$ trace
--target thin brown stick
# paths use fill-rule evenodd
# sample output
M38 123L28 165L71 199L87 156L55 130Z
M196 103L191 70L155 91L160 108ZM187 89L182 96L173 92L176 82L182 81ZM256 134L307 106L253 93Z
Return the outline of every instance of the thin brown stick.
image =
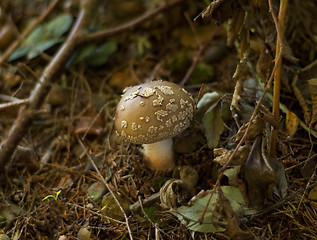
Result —
M186 73L186 74L183 79L180 83L180 86L184 86L189 79L196 66L199 62L200 58L202 54L209 44L214 37L218 32L220 28L221 27L216 27L212 32L208 39L200 46L198 51L192 63L192 64Z
M91 157L88 153L86 148L78 136L77 135L77 139L83 149L85 154L88 158L93 166L98 175L114 199L116 203L120 209L123 215L124 215L125 221L129 234L131 240L133 239L132 233L130 228L128 218L123 208L112 190L109 186L108 184L100 172L98 168L95 163Z
M0 104L0 111L6 110L12 108L20 107L22 105L27 105L25 104L29 103L29 99L20 99L12 102L6 103L4 103Z
M272 4L272 0L269 0L269 8L274 21L277 33L276 52L275 56L279 56L283 51L283 47L285 24L285 18L288 0L280 0L280 7L278 19L279 20L277 23L277 19L273 10ZM273 100L273 106L272 110L275 120L278 121L280 114L280 106L279 108L280 101L280 90L281 80L282 62L282 58L276 58L275 61L276 69L274 77ZM278 129L273 128L271 135L270 143L269 148L269 155L273 158L276 154L276 148L278 132Z
M150 12L146 13L135 19L123 24L116 27L110 28L106 30L102 31L95 32L85 36L81 36L83 37L78 40L80 44L98 41L102 41L109 37L117 34L122 32L131 30L143 23L147 21L160 13L173 7L183 2L185 0L174 0Z
M4 61L8 60L7 59L11 54L22 42L41 22L45 19L54 8L60 0L53 0L42 14L26 28L24 32L13 42L1 56L0 59L0 66Z

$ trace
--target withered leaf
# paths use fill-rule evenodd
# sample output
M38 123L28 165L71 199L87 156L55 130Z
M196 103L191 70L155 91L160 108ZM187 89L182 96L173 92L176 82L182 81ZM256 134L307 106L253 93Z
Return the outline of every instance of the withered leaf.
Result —
M234 149L217 148L216 147L213 151L215 157L213 160L213 161L218 163L221 165L225 165L229 158L232 153L233 153ZM235 155L229 166L237 166L243 164L247 158L250 150L250 146L248 145L243 145L245 146L240 146L237 153Z
M87 111L84 115L81 116L79 120L76 124L74 128L75 132L75 134L81 134L98 135L100 134L103 128L103 121L96 111L95 108L91 108L91 109Z
M249 207L253 207L257 209L261 209L264 205L265 199L271 198L272 194L272 190L276 183L274 171L267 161L262 150L262 136L258 136L252 146L249 156L246 161L242 166L241 171L241 175L242 179L246 185L246 190L248 199L248 203Z
M217 25L220 25L225 21L233 16L233 12L240 6L238 2L233 0L217 0L210 3L210 4L201 14L203 18L212 17L210 18L214 19Z
M298 128L299 122L299 120L297 116L293 112L289 111L288 113L287 111L286 117L286 121L285 123L288 134L292 137L296 132Z
M229 199L226 197L224 195L221 188L219 188L218 191L219 198L219 202L220 214L226 219L227 223L227 230L231 237L235 240L240 240L251 239L251 233L248 232L241 229L240 226L239 216L238 215L234 210Z
M233 44L236 38L239 34L244 21L245 13L245 11L241 8L239 8L236 12L235 10L233 17L228 21L227 40L227 45L229 46L233 46Z
M270 51L260 39L258 39L258 40L260 44L260 55L258 61L257 60L256 70L262 82L265 83L268 79L271 73L271 72L273 65L273 59Z
M253 123L250 127L250 129L248 133L247 140L252 140L256 138L259 134L261 134L265 126L265 123L263 119L258 116L257 115L253 121ZM240 127L237 134L233 137L233 140L238 143L243 136L247 128L250 123L248 122Z

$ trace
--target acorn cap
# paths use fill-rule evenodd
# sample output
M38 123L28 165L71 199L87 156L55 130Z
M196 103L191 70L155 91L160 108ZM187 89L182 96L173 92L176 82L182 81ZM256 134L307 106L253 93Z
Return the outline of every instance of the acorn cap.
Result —
M126 89L117 107L115 118L115 128L121 137L135 144L148 144L164 140L176 136L184 130L190 125L193 118L195 104L193 99L187 91L178 85L167 81L151 81L153 82L146 83Z

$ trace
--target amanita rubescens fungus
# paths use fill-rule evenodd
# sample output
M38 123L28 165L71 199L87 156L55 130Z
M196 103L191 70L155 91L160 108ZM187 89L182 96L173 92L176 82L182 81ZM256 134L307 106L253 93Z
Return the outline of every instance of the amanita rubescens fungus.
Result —
M115 122L115 128L121 137L135 144L143 144L143 153L153 169L166 171L170 169L174 166L173 147L173 137L179 134L187 128L191 124L193 117L195 104L191 95L184 89L178 85L167 81L153 81L125 89L116 111Z

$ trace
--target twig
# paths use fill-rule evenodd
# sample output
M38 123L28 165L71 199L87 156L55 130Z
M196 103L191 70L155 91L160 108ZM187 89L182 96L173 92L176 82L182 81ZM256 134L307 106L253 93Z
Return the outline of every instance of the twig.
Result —
M53 0L50 4L42 14L42 15L30 24L26 29L10 46L1 56L0 59L0 66L11 54L22 42L35 28L37 26L45 19L54 8L60 0Z
M281 0L280 2L279 19L278 23L272 5L272 0L269 0L269 7L276 29L277 33L276 52L275 56L279 56L283 51L284 44L283 43L284 39L285 19L286 12L288 0ZM278 121L280 114L280 110L279 106L280 100L280 91L281 79L282 61L282 57L275 60L276 69L274 77L273 100L273 106L272 111L276 121ZM271 133L271 137L269 149L269 155L273 158L276 154L276 145L278 133L278 129L273 128Z
M186 73L186 74L183 79L180 83L181 86L184 86L189 79L196 66L199 62L200 61L200 57L206 48L217 33L219 31L220 27L217 26L212 32L209 38L200 46L198 51L192 63L192 64Z
M77 139L83 149L85 154L88 158L99 176L102 181L105 185L112 196L120 209L123 215L124 215L125 221L129 234L131 240L133 239L132 233L129 225L128 218L123 208L112 190L109 186L105 179L104 178L101 174L98 168L95 163L91 157L88 153L86 148L78 136L77 135Z
M22 105L24 105L28 103L29 103L29 99L20 99L13 102L5 103L0 104L0 111L6 110L10 108L18 107Z
M179 4L183 2L185 0L175 0L170 2L150 12L146 13L143 15L135 19L123 24L103 31L99 31L82 37L79 41L80 44L98 41L101 41L109 37L125 31L131 30L150 19L162 12Z

